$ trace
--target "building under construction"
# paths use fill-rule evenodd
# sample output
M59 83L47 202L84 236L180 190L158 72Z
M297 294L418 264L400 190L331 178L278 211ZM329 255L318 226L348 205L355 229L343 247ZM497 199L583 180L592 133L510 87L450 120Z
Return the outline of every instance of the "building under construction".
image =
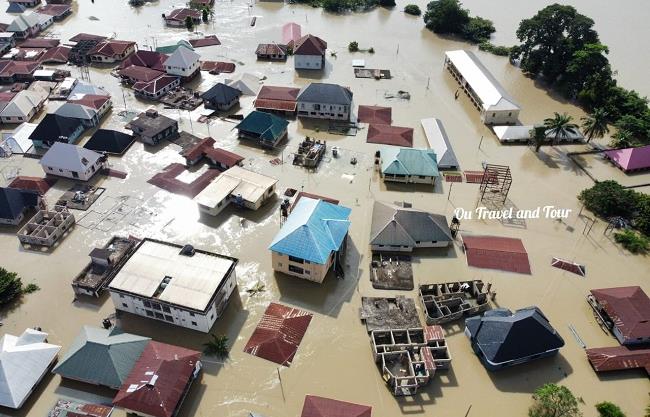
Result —
M419 297L424 310L427 325L441 324L456 320L466 316L474 315L490 309L490 300L495 295L491 291L491 283L484 284L481 280L452 282L437 284L427 284L419 286Z
M503 206L507 200L508 195L512 182L512 176L509 166L489 164L485 164L482 178L479 189L479 200L481 203L488 204L493 207L498 207Z
M22 244L51 247L75 224L75 220L74 216L66 207L60 206L55 206L51 209L47 209L39 210L17 233L18 238Z
M316 168L322 159L326 151L326 141L321 142L320 140L313 140L308 137L306 137L304 141L299 144L298 150L293 159L293 164L309 168Z

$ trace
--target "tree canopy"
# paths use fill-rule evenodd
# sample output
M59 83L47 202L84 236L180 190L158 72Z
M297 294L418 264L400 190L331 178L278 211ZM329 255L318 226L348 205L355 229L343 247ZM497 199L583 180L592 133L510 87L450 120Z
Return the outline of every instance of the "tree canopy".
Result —
M528 413L529 417L578 417L582 415L578 408L578 401L569 389L564 386L560 386L555 384L546 384L536 390L533 395L534 403L530 408Z
M600 417L626 417L620 408L616 405L608 401L604 401L595 405Z
M0 306L4 306L12 301L22 293L22 282L20 277L14 272L10 272L0 266Z
M470 17L468 9L462 9L462 4L457 0L435 0L428 3L426 12L424 16L425 26L435 33L457 35L471 42L478 43L488 40L495 29L492 21L479 17Z

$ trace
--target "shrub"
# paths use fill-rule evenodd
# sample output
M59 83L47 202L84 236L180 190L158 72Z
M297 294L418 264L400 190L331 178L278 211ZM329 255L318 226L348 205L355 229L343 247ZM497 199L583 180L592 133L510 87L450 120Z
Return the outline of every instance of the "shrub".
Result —
M559 386L555 384L546 384L536 390L533 395L534 403L530 408L528 413L529 417L553 417L557 416L570 417L579 417L581 414L578 408L578 401L570 390L564 386Z
M22 293L22 285L21 278L14 272L10 272L0 266L0 306L6 305L12 301Z
M418 5L413 4L409 4L404 8L404 12L407 14L413 15L416 16L420 16L421 14L421 10Z
M396 4L395 0L379 0L379 5L383 7L395 7L396 5Z
M40 290L40 288L37 284L31 283L30 283L23 288L22 291L25 294L30 294L39 290Z
M491 34L495 32L495 28L491 20L486 19L479 17L471 17L467 23L463 27L461 32L463 37L467 40L471 42L478 43L488 40L490 38Z
M369 53L374 54L375 52L374 48L372 47L371 46L368 50Z
M626 417L620 408L616 405L610 402L605 401L597 404L595 406L598 412L600 417Z
M638 202L638 198L635 192L624 188L615 181L609 180L597 183L591 188L584 190L579 194L578 198L585 206L589 210L598 215L603 217L620 216L631 219L635 211Z
M359 51L359 49L358 42L354 41L353 41L348 44L348 48L349 52L355 52Z
M615 241L623 246L625 249L634 254L643 254L647 252L650 246L650 241L644 236L630 229L626 229L615 233L614 236Z
M500 56L509 56L511 52L512 47L501 46L495 45L488 41L484 41L479 44L479 49L483 51L489 52L495 55Z

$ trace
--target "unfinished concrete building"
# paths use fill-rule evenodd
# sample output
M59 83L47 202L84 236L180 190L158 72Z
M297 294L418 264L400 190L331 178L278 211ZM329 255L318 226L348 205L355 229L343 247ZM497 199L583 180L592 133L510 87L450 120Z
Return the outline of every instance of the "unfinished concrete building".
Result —
M393 395L398 396L413 395L417 393L418 388L429 383L437 370L445 370L450 368L451 359L445 339L443 329L439 326L428 326L424 328L376 330L370 333L374 361L378 364L383 378L390 388Z
M38 246L52 247L75 223L75 219L72 213L70 213L66 207L60 206L55 206L51 209L39 210L25 225L17 234L19 241L23 244Z
M317 140L306 137L304 141L299 144L298 150L293 159L293 164L305 167L306 168L316 168L322 159L326 151L326 141Z
M490 308L490 300L495 295L491 291L491 283L484 284L482 280L472 280L470 281L464 281L435 284L427 284L419 286L419 297L424 309L425 318L427 325L441 324L456 320L466 316L478 314Z

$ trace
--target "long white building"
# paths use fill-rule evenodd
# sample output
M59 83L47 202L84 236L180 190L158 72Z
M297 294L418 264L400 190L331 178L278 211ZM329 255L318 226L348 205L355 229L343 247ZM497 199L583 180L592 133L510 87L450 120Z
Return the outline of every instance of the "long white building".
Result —
M445 51L445 66L459 83L461 87L467 94L480 112L482 121L486 124L491 125L517 124L521 108L472 52L463 50Z
M233 291L237 285L235 270L238 259L201 250L195 249L189 245L183 246L147 238L142 241L114 277L108 287L116 309L207 333L224 310Z

